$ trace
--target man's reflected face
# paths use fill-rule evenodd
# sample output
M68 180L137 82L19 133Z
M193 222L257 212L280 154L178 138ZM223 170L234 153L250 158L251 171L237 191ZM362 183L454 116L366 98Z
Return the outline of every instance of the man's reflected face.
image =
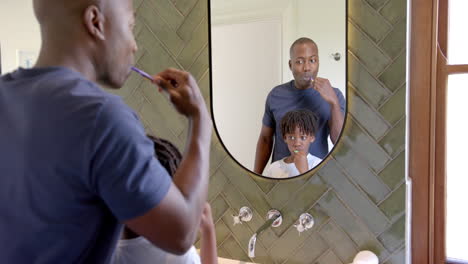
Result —
M293 47L289 64L291 70L295 80L295 84L296 88L302 89L306 89L312 85L311 79L316 79L319 67L318 47L313 43L308 42L304 43L297 44Z

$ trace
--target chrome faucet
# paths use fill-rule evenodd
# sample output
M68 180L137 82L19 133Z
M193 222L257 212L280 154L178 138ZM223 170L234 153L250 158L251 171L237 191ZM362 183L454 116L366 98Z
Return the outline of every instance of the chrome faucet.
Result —
M235 215L231 216L233 217L234 225L238 224L242 224L242 222L248 222L252 219L253 213L251 209L249 207L245 206L239 210L239 214L237 216Z
M276 227L280 226L282 222L282 218L281 213L277 210L273 209L268 212L267 217L267 221L261 226L258 229L252 236L249 241L248 248L248 255L251 259L255 257L255 251L256 239L259 234L263 231L269 227L272 226L272 227Z

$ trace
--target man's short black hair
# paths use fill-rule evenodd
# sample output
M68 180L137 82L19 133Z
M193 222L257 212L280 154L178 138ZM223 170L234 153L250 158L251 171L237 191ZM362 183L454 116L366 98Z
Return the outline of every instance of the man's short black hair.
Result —
M312 111L305 109L301 109L297 110L293 110L286 113L281 120L280 126L283 137L284 138L286 134L291 134L295 132L296 127L299 127L300 131L305 134L314 136L318 128L318 120L316 115Z
M290 48L290 58L292 58L292 56L293 50L296 45L309 43L315 45L315 46L318 50L318 47L316 43L311 39L306 37L302 37L293 42L293 43Z

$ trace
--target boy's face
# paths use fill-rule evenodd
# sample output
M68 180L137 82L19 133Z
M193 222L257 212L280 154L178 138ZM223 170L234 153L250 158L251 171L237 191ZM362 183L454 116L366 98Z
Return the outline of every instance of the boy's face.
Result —
M288 147L288 148L292 155L300 153L307 154L309 149L309 145L315 140L315 136L310 134L309 135L302 132L301 131L299 127L295 127L294 133L291 133L284 135L284 139Z

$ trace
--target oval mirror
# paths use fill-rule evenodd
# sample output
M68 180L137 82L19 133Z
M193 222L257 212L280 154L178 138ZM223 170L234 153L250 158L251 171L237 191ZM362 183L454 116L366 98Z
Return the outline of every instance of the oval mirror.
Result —
M212 84L212 111L216 129L225 148L234 159L245 168L257 174L270 178L290 178L304 173L314 168L329 154L339 137L344 123L346 103L346 4L345 0L332 0L326 1L310 0L210 0L210 33Z

